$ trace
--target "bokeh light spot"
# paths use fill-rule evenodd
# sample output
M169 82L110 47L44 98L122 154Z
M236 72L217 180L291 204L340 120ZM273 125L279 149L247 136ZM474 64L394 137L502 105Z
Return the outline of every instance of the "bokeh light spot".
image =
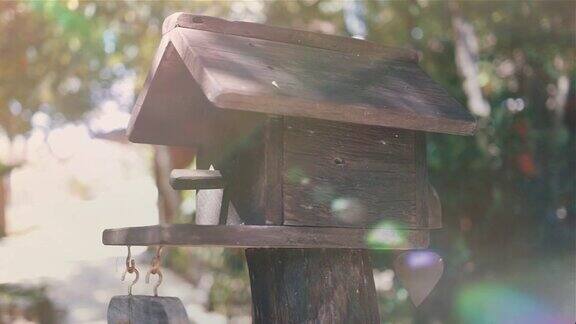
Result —
M432 266L438 262L438 255L432 252L424 250L416 250L407 252L407 263L410 268L415 269L426 268Z
M402 232L394 223L387 221L382 223L378 224L378 227L371 230L368 234L366 239L369 246L376 249L388 249L397 247L402 246L405 242L405 236Z
M543 323L552 324L570 323L568 319L563 318L555 311L541 301L536 299L531 296L511 287L497 283L478 283L464 288L459 294L456 301L457 313L459 317L459 322L473 324L500 323L510 323L539 324Z
M333 215L335 215L337 219L343 222L351 224L360 222L364 219L366 214L366 210L360 200L356 198L352 198L342 197L333 200L331 204L331 208Z

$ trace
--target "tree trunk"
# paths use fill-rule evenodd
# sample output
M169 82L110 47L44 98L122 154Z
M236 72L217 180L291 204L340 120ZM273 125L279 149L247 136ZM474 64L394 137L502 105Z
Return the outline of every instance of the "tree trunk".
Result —
M245 251L250 274L253 308L253 323L379 323L379 315L370 257L368 250L332 249L249 249Z
M179 216L180 212L181 197L179 192L172 189L169 183L170 173L173 169L187 168L194 159L196 155L196 151L190 148L176 147L172 147L157 145L154 148L154 169L155 181L158 192L158 200L159 224L170 224Z
M169 184L169 176L173 167L169 148L165 146L154 146L154 171L156 184L158 191L158 201L159 223L163 225L172 223L173 219L177 217L178 210L180 203L180 194L172 189Z
M463 79L463 89L467 97L467 103L470 110L474 115L487 118L490 114L491 108L488 102L484 99L479 79L479 72L478 61L479 49L478 40L473 26L462 16L458 2L450 1L449 6L454 36L456 65L459 73Z

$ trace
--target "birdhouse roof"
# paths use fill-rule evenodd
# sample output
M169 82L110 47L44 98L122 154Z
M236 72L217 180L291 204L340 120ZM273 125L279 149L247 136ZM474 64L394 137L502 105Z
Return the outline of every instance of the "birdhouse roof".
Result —
M269 26L261 24L228 21L217 18L179 13L170 16L164 22L162 40L143 90L137 100L128 132L132 141L161 144L186 145L195 134L206 109L221 109L310 118L424 131L465 135L474 133L476 122L467 110L419 67L416 53L409 50L382 46L363 40Z

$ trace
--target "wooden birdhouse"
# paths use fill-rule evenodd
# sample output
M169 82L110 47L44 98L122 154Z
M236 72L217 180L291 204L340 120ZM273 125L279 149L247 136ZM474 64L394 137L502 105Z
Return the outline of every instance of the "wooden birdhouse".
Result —
M441 227L440 203L428 180L426 161L426 132L471 135L476 127L475 118L419 67L417 55L413 51L382 46L362 40L188 14L174 14L164 21L162 39L147 80L134 109L128 134L131 142L197 147L197 170L174 170L171 179L172 187L178 190L197 190L196 224L154 226L109 230L104 233L104 243L120 245L205 245L248 248L341 249L387 248L392 249L419 249L428 247L429 230Z

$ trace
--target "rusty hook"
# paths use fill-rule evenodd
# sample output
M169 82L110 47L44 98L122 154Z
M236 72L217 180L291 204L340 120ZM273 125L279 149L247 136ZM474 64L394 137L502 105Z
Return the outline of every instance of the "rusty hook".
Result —
M150 283L150 276L151 274L155 274L158 276L158 280L154 286L154 296L158 296L158 288L161 284L163 279L163 275L160 268L161 264L161 251L163 247L159 246L157 250L156 254L152 261L152 265L146 276L146 280L145 278L146 283Z
M132 296L132 289L139 279L139 272L136 267L135 264L135 260L131 258L131 253L130 246L127 246L128 252L126 260L126 267L122 275L121 280L124 281L127 273L135 273L135 277L128 289L128 294Z

